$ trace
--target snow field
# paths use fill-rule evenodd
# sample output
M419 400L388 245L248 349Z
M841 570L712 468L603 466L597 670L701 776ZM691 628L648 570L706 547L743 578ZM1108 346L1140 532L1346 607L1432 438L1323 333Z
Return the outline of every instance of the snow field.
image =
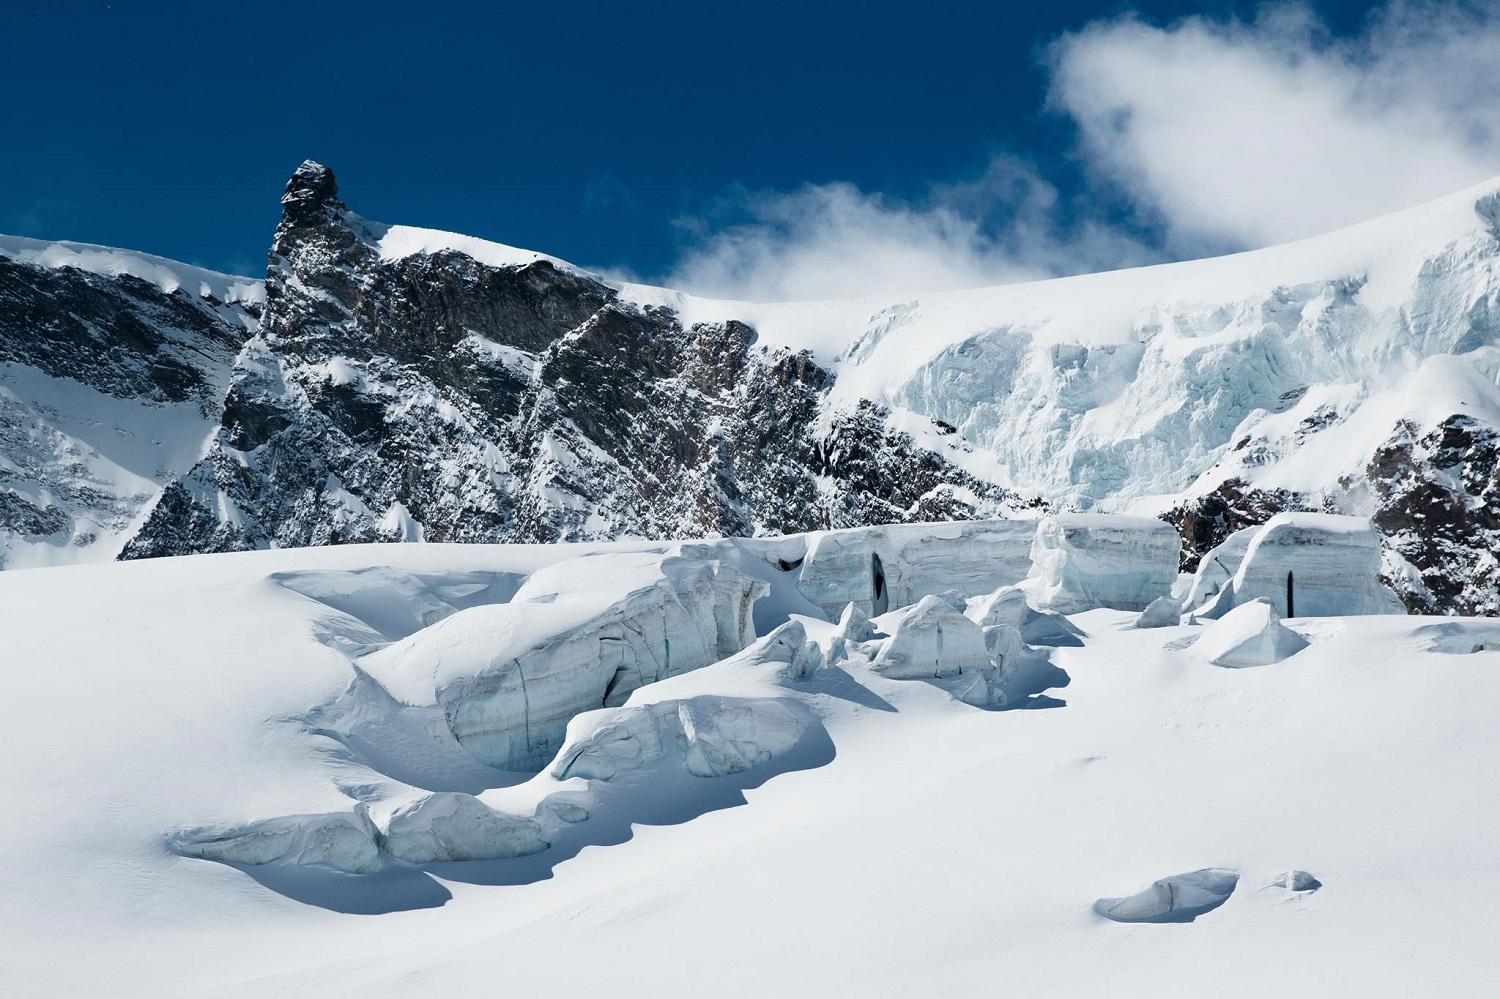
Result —
M0 867L0 926L16 947L0 978L11 994L97 992L103 984L122 995L407 994L413 988L469 993L503 967L508 988L659 994L711 979L725 995L857 990L876 995L982 991L997 973L1024 995L1070 995L1108 985L1124 994L1199 995L1207 979L1224 995L1325 992L1482 994L1488 967L1488 931L1466 902L1500 883L1488 836L1500 806L1489 777L1500 750L1488 718L1500 697L1493 621L1375 616L1277 620L1273 607L1253 601L1212 622L1138 628L1134 611L1094 608L1065 617L1028 604L1036 579L969 594L928 570L929 595L870 619L853 600L833 623L797 587L810 562L786 569L765 543L726 541L673 546L365 546L197 557L0 575L3 681L17 712L3 734L11 821L0 826L0 849L22 861ZM619 705L575 712L545 770L509 774L484 765L459 742L435 694L484 658L437 653L422 672L359 668L480 614L528 602L591 622L625 604L639 617L665 613L642 593L710 593L699 610L704 645L727 636L712 602L717 571L733 569L734 593L760 590L747 649L632 689ZM1247 611L1307 643L1282 661L1224 670L1204 653L1220 629L1254 638ZM495 653L559 641L545 616L490 633ZM893 558L892 575L918 585L909 563Z

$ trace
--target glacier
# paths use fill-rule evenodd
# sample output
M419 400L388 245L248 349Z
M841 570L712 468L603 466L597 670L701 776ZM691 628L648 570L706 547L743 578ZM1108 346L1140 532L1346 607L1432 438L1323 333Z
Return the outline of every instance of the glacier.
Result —
M1408 965L1340 959L1337 943L1443 929L1456 973L1479 974L1490 948L1460 904L1490 873L1447 858L1482 855L1496 740L1484 717L1499 693L1492 621L1393 614L1300 615L1285 625L1271 602L1253 599L1214 619L1163 614L1158 627L1141 627L1139 611L1095 605L1065 615L1043 604L1039 575L972 570L989 541L938 560L891 540L962 529L899 526L835 534L857 586L870 587L868 553L886 551L890 609L867 615L868 588L829 612L813 600L833 579L811 559L824 535L542 545L356 545L222 554L0 574L8 682L24 704L67 704L66 726L50 711L17 712L0 745L19 766L7 791L18 822L0 824L0 849L29 861L0 867L0 919L16 950L0 977L14 991L87 992L105 966L117 991L166 995L262 992L316 987L331 994L394 995L420 985L456 989L501 955L517 986L554 986L560 961L589 989L653 971L662 955L715 965L750 948L747 987L908 994L944 967L958 991L971 980L952 948L1008 966L1018 988L1045 994L1057 970L1025 959L1047 946L1092 978L1157 989L1162 964L1183 946L1156 923L1184 922L1205 969L1239 969L1231 994L1289 990L1315 972L1364 988L1420 986ZM499 737L532 722L482 680L515 661L537 666L549 699L535 705L553 751ZM611 692L599 649L614 634L639 644L642 683ZM1335 522L1334 550L1370 563L1362 525ZM104 963L68 961L70 926L85 930ZM1084 544L1070 554L1117 584L1129 576ZM585 637L596 651L576 671L548 674ZM908 899L924 899L955 918L914 923ZM1147 542L1135 584L1151 580L1161 552ZM850 972L880 959L903 933L901 964ZM1246 948L1278 947L1279 961L1242 965ZM477 741L456 721L481 717L490 725ZM1135 525L1123 538L1152 540L1161 528ZM726 940L723 919L757 928ZM1290 518L1323 539L1331 524ZM1128 885L1150 885L1136 896L1100 897ZM1194 579L1183 573L1168 588L1184 596ZM1392 814L1392 796L1422 807ZM808 919L828 929L808 946ZM1431 906L1409 895L1416 876ZM790 899L807 918L783 918Z
M634 689L737 653L753 636L749 606L770 588L720 563L621 553L595 555L559 563L531 575L508 602L482 605L448 616L408 638L361 658L359 667L405 705L440 707L457 742L484 764L507 770L538 770L559 750L568 719L587 708L621 704Z

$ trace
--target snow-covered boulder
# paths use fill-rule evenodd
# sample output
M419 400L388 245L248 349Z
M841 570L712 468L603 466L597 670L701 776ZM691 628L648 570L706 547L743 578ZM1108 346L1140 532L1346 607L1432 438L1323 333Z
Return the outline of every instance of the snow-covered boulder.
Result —
M1162 878L1135 895L1122 898L1101 898L1094 905L1095 913L1118 922L1187 922L1222 905L1232 894L1238 884L1238 874L1231 870L1210 868Z
M1300 635L1282 625L1273 605L1268 600L1256 600L1237 607L1210 625L1192 647L1199 656L1218 666L1237 668L1267 665L1281 661L1307 647L1309 643Z
M1030 578L1036 581L1035 598L1038 607L1068 614L1099 607L1141 611L1158 597L1168 594L1177 577L1181 540L1175 529L1164 521L1146 518L1098 514L1061 514L1041 519L1031 550Z
M1167 595L1156 598L1140 613L1135 622L1137 628L1147 629L1176 626L1181 620L1181 605L1171 596Z
M1261 599L1270 601L1280 615L1290 617L1406 613L1400 601L1379 579L1382 555L1381 539L1367 518L1313 513L1279 513L1255 532L1228 588L1232 589L1234 606Z
M929 595L923 598L899 620L890 639L883 644L872 665L876 671L894 679L944 678L987 669L993 665L986 648L984 633L980 626L958 611L944 598Z
M360 666L400 702L415 706L438 705L459 744L483 763L506 770L538 770L561 748L568 720L583 710L620 703L641 686L707 665L740 650L751 632L750 606L767 586L722 563L649 554L605 554L560 562L531 576L510 603L463 610L404 640L360 659Z
M508 859L540 852L550 846L536 818L511 815L492 809L473 795L459 792L431 792L389 808L374 810L372 816L378 828L378 840L382 849L400 860L417 864L457 861Z

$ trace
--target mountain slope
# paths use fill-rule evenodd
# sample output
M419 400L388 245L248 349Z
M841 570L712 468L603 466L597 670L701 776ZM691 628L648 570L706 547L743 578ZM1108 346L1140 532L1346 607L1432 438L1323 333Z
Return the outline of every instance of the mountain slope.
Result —
M114 557L166 482L199 459L220 412L232 362L257 319L263 297L261 282L223 275L147 255L82 244L0 237L0 568Z
M341 204L331 170L308 162L289 181L270 260L261 330L238 361L219 430L206 460L172 485L125 553L126 557L371 540L537 541L777 532L859 523L940 519L1004 512L1017 506L1001 485L967 473L945 455L956 447L923 448L867 406L822 417L829 373L802 351L758 344L756 332L730 315L690 323L671 307L632 301L616 287L550 258L454 236L434 244L431 233L370 223Z

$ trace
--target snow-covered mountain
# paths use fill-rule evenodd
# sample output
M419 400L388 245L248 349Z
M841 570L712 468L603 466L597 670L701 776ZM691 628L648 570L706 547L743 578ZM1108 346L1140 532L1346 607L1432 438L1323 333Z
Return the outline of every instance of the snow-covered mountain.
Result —
M165 485L200 457L219 420L235 356L255 325L264 299L262 282L222 275L148 255L82 244L0 237L0 566L11 568L113 558L135 531Z
M1386 576L1412 608L1484 613L1498 608L1496 461L1500 365L1500 181L1320 238L1235 256L1030 284L884 300L762 304L707 301L672 291L609 281L553 258L453 234L369 222L342 205L331 171L308 162L289 181L270 259L261 324L234 361L222 404L205 388L215 428L196 424L130 491L94 547L65 548L108 503L61 505L35 487L6 489L9 534L55 561L120 553L125 557L370 540L536 541L763 534L863 524L1033 514L1040 509L1093 509L1165 516L1183 535L1185 568L1236 530L1291 508L1372 515L1387 540ZM160 295L195 314L233 312L224 329L242 330L253 285L241 293ZM0 346L26 341L37 320L0 315ZM40 363L6 345L11 394ZM12 265L61 282L85 276L14 261ZM133 395L159 415L170 401ZM8 439L4 469L24 465Z
M369 222L342 206L331 171L309 162L288 183L283 218L273 244L261 327L237 361L220 429L203 461L170 486L124 557L375 540L536 541L784 532L838 524L941 519L1012 510L1010 491L949 459L969 456L958 446L923 447L869 406L835 410L826 406L830 369L794 345L767 345L730 305L700 318L541 255L461 237Z

